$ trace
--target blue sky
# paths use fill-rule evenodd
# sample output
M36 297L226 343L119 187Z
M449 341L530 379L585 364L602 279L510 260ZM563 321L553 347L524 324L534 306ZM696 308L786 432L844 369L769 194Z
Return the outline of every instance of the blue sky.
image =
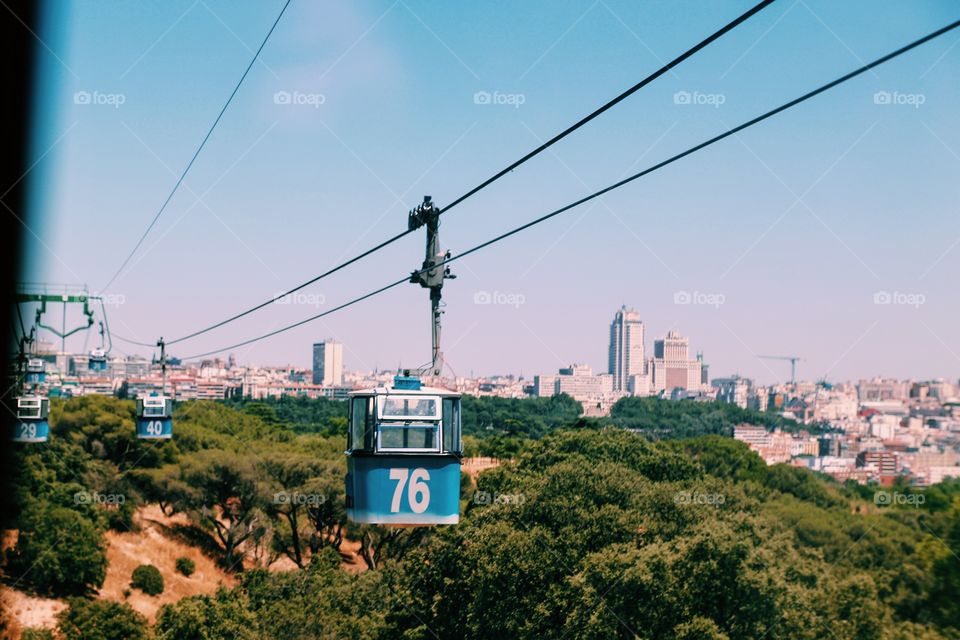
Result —
M960 264L960 129L955 125L960 96L960 32L953 32L814 100L602 198L452 265L459 278L445 288L445 351L456 374L545 373L574 361L605 369L608 324L621 303L639 309L646 323L648 343L672 328L688 336L718 376L737 372L769 383L788 376L788 365L757 359L757 354L801 355L800 375L842 380L874 375L957 378L960 368L957 275ZM146 341L183 335L277 294L405 228L407 210L428 193L442 206L752 6L746 2L385 2L325 3L294 0L181 188L126 272L111 285L110 324L118 333ZM39 56L41 76L30 186L27 280L104 286L175 183L280 9L282 2L48 3ZM957 7L946 2L891 3L782 0L559 144L444 216L441 240L455 253L671 155L957 19ZM429 357L428 294L411 284L265 342L235 351L240 361L307 366L312 341L333 337L346 344L345 365L354 369L419 365ZM217 348L301 319L403 276L422 262L423 237L419 233L304 291L312 297L267 309L172 349L181 357ZM497 293L498 304L476 304L481 292ZM477 92L489 92L499 104L476 104ZM886 291L892 304L875 304L876 293ZM877 91L891 95L891 104L877 104ZM677 104L680 91L695 104Z

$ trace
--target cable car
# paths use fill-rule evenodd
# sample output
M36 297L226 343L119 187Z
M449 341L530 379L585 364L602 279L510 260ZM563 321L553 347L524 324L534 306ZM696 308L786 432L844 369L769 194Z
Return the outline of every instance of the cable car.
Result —
M28 443L42 443L48 441L49 429L48 417L49 413L49 398L36 395L25 395L17 398L16 422L14 426L13 441Z
M423 387L418 377L396 375L393 386L350 393L348 443L347 448L346 505L348 517L352 522L409 526L447 524L456 524L459 520L461 439L460 395L444 389Z
M45 377L46 373L44 360L37 358L32 358L27 361L25 379L28 384L43 384L45 381Z
M146 396L137 399L136 416L136 434L139 439L170 439L172 435L172 398L153 392Z
M89 352L89 370L98 372L107 370L107 356L105 350L101 349L94 349Z

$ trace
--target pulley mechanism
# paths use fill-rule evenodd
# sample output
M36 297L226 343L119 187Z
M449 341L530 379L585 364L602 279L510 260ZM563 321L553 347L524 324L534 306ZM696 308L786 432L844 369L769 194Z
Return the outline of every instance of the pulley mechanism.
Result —
M408 229L412 231L426 225L427 230L425 258L421 269L412 273L410 282L430 290L430 295L432 318L432 354L431 363L420 371L420 374L441 375L444 365L442 352L440 348L441 339L442 291L444 280L456 278L444 262L450 258L450 252L441 250L439 240L440 209L433 204L431 196L424 196L423 203L411 210L408 216Z

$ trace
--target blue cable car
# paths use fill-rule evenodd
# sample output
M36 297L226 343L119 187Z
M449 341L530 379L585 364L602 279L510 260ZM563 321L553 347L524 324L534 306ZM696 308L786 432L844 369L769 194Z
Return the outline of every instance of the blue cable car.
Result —
M136 434L138 439L170 439L172 435L172 398L153 392L149 395L137 399L136 416Z
M460 395L447 390L423 387L418 377L396 376L392 386L350 393L348 443L347 447L346 506L348 519L358 523L416 526L421 525L455 524L459 521L461 438Z
M13 441L27 443L40 443L47 442L49 434L49 425L48 421L49 409L49 399L45 397L36 395L25 395L17 398L16 420L14 426Z
M105 350L101 349L94 349L89 352L89 370L100 372L107 370L107 356Z
M46 373L44 360L37 358L32 358L27 361L25 379L28 384L41 384L45 383L45 377Z

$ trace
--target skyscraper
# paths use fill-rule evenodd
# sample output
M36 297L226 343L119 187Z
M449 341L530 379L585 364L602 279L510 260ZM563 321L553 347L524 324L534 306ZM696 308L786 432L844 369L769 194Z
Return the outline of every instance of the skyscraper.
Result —
M699 391L702 387L702 362L699 358L691 360L689 356L689 342L687 338L674 331L669 331L666 337L654 341L654 354L649 363L652 391L656 392L665 391L669 393L675 389L682 389L686 391Z
M341 385L343 380L342 351L342 344L331 340L313 344L313 369L312 378L313 384L328 386Z
M613 392L626 393L631 376L639 376L644 374L644 326L637 311L622 306L617 312L610 328L608 371L613 377Z

